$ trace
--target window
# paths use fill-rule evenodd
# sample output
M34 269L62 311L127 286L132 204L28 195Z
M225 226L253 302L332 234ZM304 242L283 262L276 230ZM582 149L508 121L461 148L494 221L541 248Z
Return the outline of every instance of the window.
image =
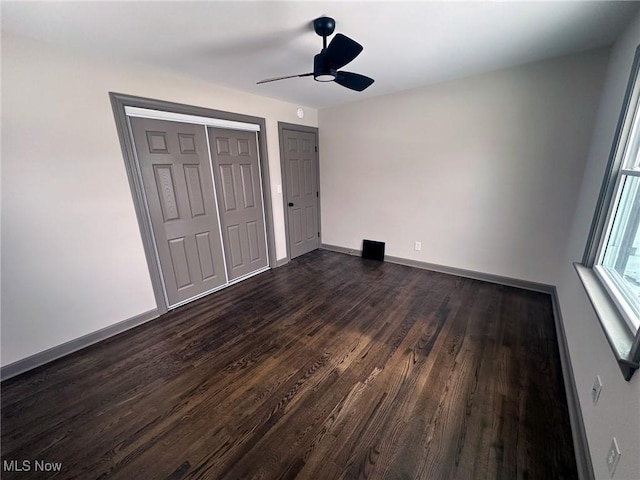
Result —
M640 138L640 47L638 47L632 69L610 157L582 264L576 264L576 268L625 377L628 381L639 366L640 354Z
M638 152L640 141L640 130L638 109L635 110L631 131L631 135L623 156L622 167L619 171L617 183L607 226L594 266L595 271L615 301L629 327L635 332L640 322L640 237L638 228L640 219L640 176Z

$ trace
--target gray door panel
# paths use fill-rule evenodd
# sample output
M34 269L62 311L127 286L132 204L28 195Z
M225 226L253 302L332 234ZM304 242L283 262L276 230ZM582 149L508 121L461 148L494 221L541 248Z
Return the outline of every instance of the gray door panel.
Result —
M239 131L209 127L210 149L214 167L214 175L220 210L220 218L229 279L231 280L256 271L268 265L261 180L259 167L256 136L255 132Z
M227 282L212 180L205 127L184 123L138 118L130 118L134 141L140 167L163 279L169 305L171 306L222 285Z
M283 129L284 150L286 197L289 232L288 241L291 259L317 249L320 245L319 232L318 201L319 203L318 190L316 142L316 136L310 133L293 130Z

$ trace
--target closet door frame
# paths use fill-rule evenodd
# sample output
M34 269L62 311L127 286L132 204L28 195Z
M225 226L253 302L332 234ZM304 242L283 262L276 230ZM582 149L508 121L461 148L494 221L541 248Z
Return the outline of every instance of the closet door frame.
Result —
M277 264L275 256L275 244L272 200L266 139L266 123L264 118L251 116L201 107L118 93L109 92L110 99L131 191L153 289L159 314L163 314L169 310L163 287L163 282L156 254L153 232L147 210L145 197L126 111L126 107L157 110L163 112L202 117L231 122L238 122L257 125L259 129L257 133L259 158L264 207L265 225L267 241L269 266L274 268Z

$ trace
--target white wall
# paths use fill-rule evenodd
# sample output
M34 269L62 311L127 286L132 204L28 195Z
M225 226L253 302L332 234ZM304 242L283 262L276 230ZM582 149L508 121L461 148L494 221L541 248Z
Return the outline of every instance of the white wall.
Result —
M363 238L385 241L388 255L555 285L556 266L561 257L575 205L605 71L607 52L603 50L540 62L319 111L322 208L322 242L359 250ZM422 251L414 251L414 241L422 241Z
M622 453L614 479L640 479L640 373L636 373L629 383L624 381L600 326L583 288L571 264L581 261L614 136L636 47L640 44L640 16L637 16L613 48L599 110L572 227L565 243L566 249L558 268L557 283L560 302L573 369L595 473L598 479L610 479L606 466L605 457L613 436L617 437ZM603 386L598 405L592 406L590 394L596 375L601 375Z
M101 61L75 53L59 51L41 42L2 33L2 365L6 365L54 346L156 308L108 93L112 91L257 116L265 118L273 201L277 258L286 257L286 242L281 194L275 193L280 180L277 121L317 126L317 111L307 107L303 122L295 116L297 105L240 92L138 66Z

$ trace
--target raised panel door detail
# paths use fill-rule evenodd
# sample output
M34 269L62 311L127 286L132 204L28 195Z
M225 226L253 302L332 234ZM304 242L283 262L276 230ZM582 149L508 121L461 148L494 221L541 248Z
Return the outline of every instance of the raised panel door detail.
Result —
M305 159L303 162L303 179L302 181L304 185L304 195L311 195L315 194L314 170L313 161L310 159Z
M223 137L219 137L215 139L217 150L217 154L220 155L229 155L231 152L230 148L229 139Z
M251 221L246 224L248 241L249 253L249 260L252 262L258 261L260 259L259 236L259 231L257 222Z
M232 165L221 165L219 170L222 187L223 201L225 211L231 211L236 209L236 200L233 170Z
M175 277L177 290L181 290L188 287L192 286L192 278L187 259L186 244L184 237L175 239L169 240L169 246L174 274Z
M305 238L308 240L312 240L316 235L316 223L315 219L314 210L310 205L305 208L305 214L306 224L305 222L306 229L305 227L306 234Z
M227 246L230 254L231 262L232 267L239 267L244 265L244 261L242 253L242 249L240 233L240 229L239 225L232 225L227 228L228 245Z
M289 174L290 184L288 193L291 198L299 197L301 193L300 188L300 174L299 159L293 159L289 161Z
M215 289L227 282L224 257L212 178L212 173L205 127L191 124L131 117L129 121L142 177L158 262L168 306L170 308Z
M242 194L244 202L244 208L250 208L255 207L254 183L253 174L253 169L251 164L241 164L240 167L242 190Z
M203 232L195 235L200 268L202 275L202 279L206 280L215 276L215 268L213 260L213 255L211 247L211 232Z
M164 221L165 222L178 219L180 216L176 196L171 165L154 165L154 170L157 189Z
M184 165L184 169L187 189L190 207L191 215L193 217L204 215L206 212L204 204L202 188L199 172L199 165Z
M293 240L294 244L298 244L302 243L303 239L303 226L302 211L299 207L292 210L292 221L293 219L292 226Z
M287 186L284 193L287 212L287 240L290 258L292 259L316 249L320 246L319 232L320 232L319 218L318 173L318 162L316 150L317 138L314 133L283 128L281 138L284 151L283 160L285 166L283 184ZM296 144L296 149L289 148Z
M220 205L220 219L223 226L223 239L225 250L227 270L230 279L236 279L268 266L266 234L264 219L264 210L256 136L255 132L229 130L209 127L209 136L211 143L211 156L216 174L214 178ZM229 146L229 151L223 154L219 153L222 141Z
M246 139L238 139L237 141L238 153L239 156L251 156L250 144L248 140Z
M193 154L197 153L195 145L195 136L191 134L179 133L178 136L180 151L183 154Z
M167 135L163 132L159 132L147 131L146 133L148 148L149 153L168 153L168 148Z

